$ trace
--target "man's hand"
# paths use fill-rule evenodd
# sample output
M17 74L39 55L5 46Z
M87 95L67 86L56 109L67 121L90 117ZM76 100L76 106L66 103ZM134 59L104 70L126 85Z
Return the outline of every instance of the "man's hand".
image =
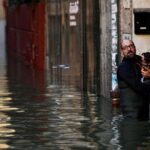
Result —
M141 73L144 78L150 78L150 69L147 69L146 67L146 69L142 67L141 72Z

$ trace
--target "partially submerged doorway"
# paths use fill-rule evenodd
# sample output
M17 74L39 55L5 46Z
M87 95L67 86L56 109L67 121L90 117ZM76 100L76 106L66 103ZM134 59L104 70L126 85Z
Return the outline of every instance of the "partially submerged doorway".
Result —
M99 34L99 23L97 24L98 28L96 28L95 22L96 24L95 8L94 10L95 5L95 1L87 1L89 2L84 1L80 2L79 0L50 0L47 5L47 20L48 26L47 31L48 43L47 50L48 66L50 73L50 84L66 84L72 85L82 90L87 91L93 92L99 95Z

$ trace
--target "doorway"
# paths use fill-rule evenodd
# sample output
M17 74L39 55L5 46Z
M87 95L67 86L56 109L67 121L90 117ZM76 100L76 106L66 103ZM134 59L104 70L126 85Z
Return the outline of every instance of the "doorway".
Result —
M87 91L93 92L98 94L99 88L99 80L98 82L99 75L97 70L99 70L99 56L98 58L99 47L96 45L99 45L98 37L95 33L99 33L99 23L97 29L94 23L96 15L94 11L95 3L94 1L90 1L86 2L85 0L81 2L78 0L49 0L47 5L48 35L48 46L47 51L48 61L48 65L50 73L49 77L50 79L50 84L56 84L71 85L84 91L89 92Z

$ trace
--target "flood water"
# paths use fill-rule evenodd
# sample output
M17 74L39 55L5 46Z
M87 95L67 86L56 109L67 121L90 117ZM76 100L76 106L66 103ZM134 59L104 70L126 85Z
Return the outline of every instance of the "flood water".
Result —
M29 150L102 150L150 150L150 126L149 122L130 120L124 120L118 108L113 108L110 100L102 97L97 97L93 94L90 93L86 94L70 85L45 84L45 81L43 73L33 71L35 70L20 67L18 64L14 65L10 63L7 65L1 59L0 68L0 149Z

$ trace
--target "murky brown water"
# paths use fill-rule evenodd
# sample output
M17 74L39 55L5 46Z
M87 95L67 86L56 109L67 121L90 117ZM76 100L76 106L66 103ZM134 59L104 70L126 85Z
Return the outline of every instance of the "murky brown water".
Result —
M0 149L29 150L106 150L150 150L150 129L149 122L140 122L133 120L126 121L119 113L119 109L112 108L110 100L103 98L99 98L92 94L88 93L86 95L79 90L70 85L50 85L44 82L43 73L38 72L38 73L33 70L29 70L25 68L11 66L10 63L6 68L5 64L1 63L0 68Z

